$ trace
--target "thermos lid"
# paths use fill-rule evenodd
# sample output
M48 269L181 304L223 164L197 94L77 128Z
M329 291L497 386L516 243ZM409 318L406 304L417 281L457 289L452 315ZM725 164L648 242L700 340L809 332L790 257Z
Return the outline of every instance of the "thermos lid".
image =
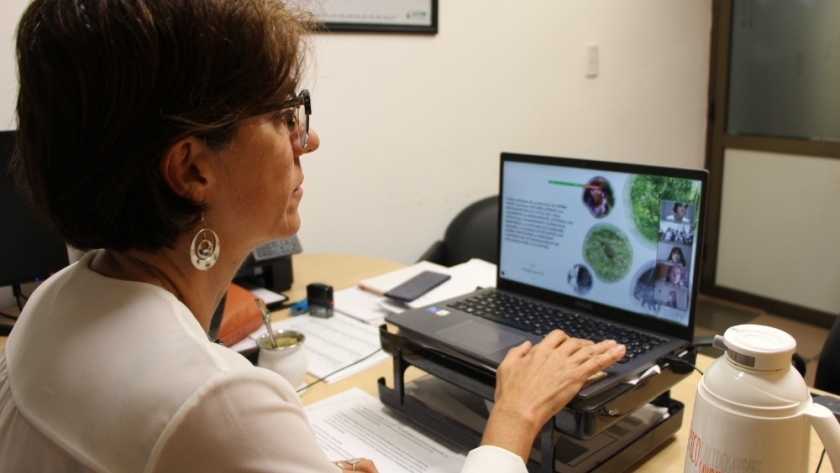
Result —
M716 336L713 345L726 351L726 358L736 364L751 369L765 371L776 371L790 368L792 357L796 349L796 341L792 336L781 330L768 326L747 324L730 327L725 332L723 336Z

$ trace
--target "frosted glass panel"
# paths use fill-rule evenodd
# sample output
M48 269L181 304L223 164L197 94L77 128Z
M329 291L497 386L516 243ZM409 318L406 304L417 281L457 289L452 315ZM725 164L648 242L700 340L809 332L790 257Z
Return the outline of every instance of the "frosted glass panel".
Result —
M836 242L840 227L840 160L729 149L725 154L716 284L748 293L829 313L840 313L840 246Z
M815 140L840 141L840 8L840 1L834 0L734 0L729 98L727 129L728 134L764 135L778 137L805 138Z

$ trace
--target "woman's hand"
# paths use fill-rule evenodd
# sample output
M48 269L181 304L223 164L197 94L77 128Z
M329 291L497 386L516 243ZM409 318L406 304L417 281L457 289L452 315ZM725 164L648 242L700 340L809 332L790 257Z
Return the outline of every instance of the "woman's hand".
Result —
M618 361L625 353L625 347L611 340L598 343L569 337L561 330L554 330L538 344L534 346L527 342L510 350L497 370L495 403L486 427L482 444L499 446L519 455L527 462L533 440L545 422L572 400L590 376Z
M355 458L352 459L334 462L341 469L343 473L352 473L353 471L365 473L379 473L371 459Z

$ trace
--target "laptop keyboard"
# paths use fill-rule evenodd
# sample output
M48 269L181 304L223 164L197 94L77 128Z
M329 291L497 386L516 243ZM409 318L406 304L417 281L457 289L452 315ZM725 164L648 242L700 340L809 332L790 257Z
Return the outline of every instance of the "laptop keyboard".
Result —
M559 328L570 336L598 342L607 339L612 339L626 346L626 355L618 363L624 363L665 342L665 340L660 338L586 317L555 307L534 302L507 294L492 291L449 304L449 307L541 336L547 335L552 329Z

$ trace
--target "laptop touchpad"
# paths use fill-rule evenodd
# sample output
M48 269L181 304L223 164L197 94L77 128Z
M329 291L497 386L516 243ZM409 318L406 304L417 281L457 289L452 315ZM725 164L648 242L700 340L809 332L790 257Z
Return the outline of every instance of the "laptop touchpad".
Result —
M466 322L438 331L437 335L441 338L456 346L460 346L464 348L476 351L486 355L489 355L498 351L508 349L516 345L524 342L526 338L510 332L472 321L466 321Z

